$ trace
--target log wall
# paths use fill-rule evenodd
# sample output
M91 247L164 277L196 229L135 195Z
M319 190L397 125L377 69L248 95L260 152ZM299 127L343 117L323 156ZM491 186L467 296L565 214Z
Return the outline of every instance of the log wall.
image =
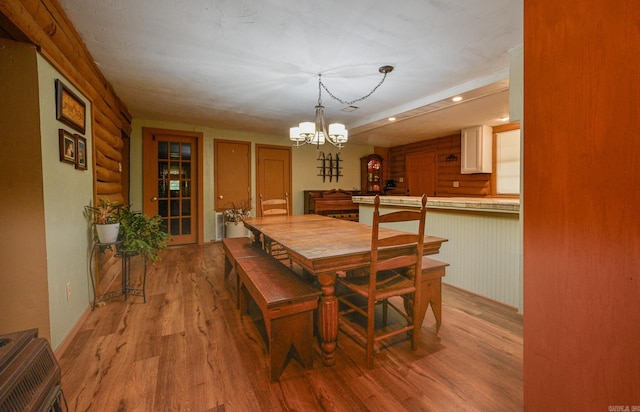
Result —
M436 178L436 196L448 197L452 196L459 197L482 197L491 195L491 174L461 174L461 144L460 133L390 148L388 154L387 162L389 166L389 177L397 182L397 186L390 194L402 195L406 193L406 163L405 159L407 154L435 151L437 155ZM453 188L453 181L459 181L459 187Z
M94 186L94 198L103 198L122 203L128 202L128 193L123 189L129 186L122 182L123 167L128 167L128 162L123 160L123 134L127 135L131 134L131 116L93 60L84 43L61 7L56 0L9 0L0 2L0 12L13 29L19 30L22 34L18 40L31 42L38 47L40 53L78 89L91 101L91 116L92 127Z

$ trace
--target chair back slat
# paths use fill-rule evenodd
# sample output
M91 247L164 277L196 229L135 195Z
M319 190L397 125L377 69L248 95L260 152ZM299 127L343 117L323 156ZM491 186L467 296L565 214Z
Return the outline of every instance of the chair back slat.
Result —
M398 212L393 212L385 214L379 216L379 223L391 223L416 220L416 221L420 221L420 212L412 211L396 211Z
M385 260L379 260L377 263L377 270L382 271L408 267L416 264L418 260L415 255L405 255L399 256L389 259Z
M419 240L417 235L409 234L405 235L400 235L384 238L379 238L377 244L378 248L386 247L391 246L396 246L408 244L416 244Z

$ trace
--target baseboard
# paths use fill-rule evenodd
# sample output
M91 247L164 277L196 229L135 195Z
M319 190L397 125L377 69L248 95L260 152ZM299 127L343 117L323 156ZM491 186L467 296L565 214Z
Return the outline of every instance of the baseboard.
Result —
M86 320L90 314L92 309L91 305L89 305L73 328L56 350L55 355L59 361L68 347L82 327Z

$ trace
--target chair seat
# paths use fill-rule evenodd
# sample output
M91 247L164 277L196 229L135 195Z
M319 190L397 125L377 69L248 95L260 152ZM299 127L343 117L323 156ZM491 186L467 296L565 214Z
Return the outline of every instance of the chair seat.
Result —
M377 273L376 280L375 300L379 300L386 299L391 296L395 296L413 293L416 289L414 281L399 273L392 270L382 271ZM357 276L355 277L340 278L340 282L350 290L364 297L369 297L369 276Z

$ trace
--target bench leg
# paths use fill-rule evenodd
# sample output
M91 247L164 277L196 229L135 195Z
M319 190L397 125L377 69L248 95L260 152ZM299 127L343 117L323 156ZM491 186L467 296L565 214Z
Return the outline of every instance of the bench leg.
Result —
M313 311L306 311L298 314L270 320L269 346L270 360L271 381L277 381L287 365L292 355L306 368L311 368L313 364Z
M247 313L248 307L248 303L251 297L248 291L244 285L238 279L237 300L237 308L239 309L241 317Z
M429 282L428 295L428 300L431 304L432 309L438 326L440 325L442 320L442 294L441 279L439 278L433 280Z
M227 255L225 253L225 260L224 279L227 280L233 268L233 265L231 261Z
M441 326L442 308L441 282L441 278L423 280L422 293L419 314L419 323L422 324L427 310L430 304L436 320L437 326Z

